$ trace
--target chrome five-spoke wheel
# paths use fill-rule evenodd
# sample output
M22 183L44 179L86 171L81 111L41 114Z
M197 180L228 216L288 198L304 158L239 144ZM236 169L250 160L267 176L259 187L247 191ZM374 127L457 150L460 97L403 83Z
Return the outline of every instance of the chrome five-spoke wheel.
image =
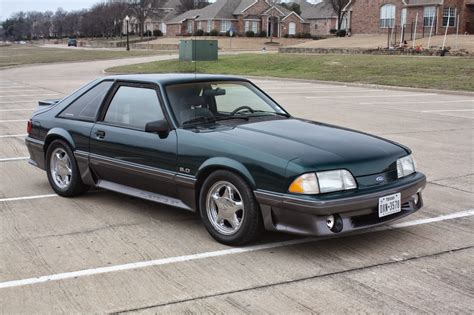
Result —
M51 176L54 182L58 188L63 189L67 189L70 185L73 173L72 172L72 167L71 160L67 152L63 148L57 147L51 155L50 166Z
M57 194L64 197L70 197L77 196L85 192L89 187L82 182L74 154L70 146L64 140L54 140L48 145L46 155L46 168L50 185Z
M235 186L229 182L225 181L219 181L210 188L207 195L206 202L207 215L210 222L216 230L225 235L231 235L236 233L240 228L244 219L245 209L241 194Z
M199 209L202 220L211 236L220 242L227 245L238 246L251 242L257 239L263 227L263 223L258 203L255 198L251 186L239 175L227 170L216 170L209 175L204 181L200 190L199 197Z

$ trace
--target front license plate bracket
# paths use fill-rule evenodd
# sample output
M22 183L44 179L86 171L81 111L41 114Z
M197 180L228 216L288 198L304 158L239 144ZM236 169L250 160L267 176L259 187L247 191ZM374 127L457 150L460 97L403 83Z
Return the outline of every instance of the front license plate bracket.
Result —
M402 194L398 193L396 194L390 195L379 198L379 203L378 210L379 218L385 217L396 213L401 212L401 195Z

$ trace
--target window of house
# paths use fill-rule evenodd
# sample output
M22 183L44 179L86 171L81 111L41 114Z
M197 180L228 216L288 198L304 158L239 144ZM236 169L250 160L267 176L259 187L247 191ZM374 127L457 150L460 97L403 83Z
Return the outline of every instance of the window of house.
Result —
M406 26L407 22L407 8L403 8L401 11L401 26Z
M387 5L383 5L380 9L380 27L383 28L387 28L392 27L394 26L396 9L395 5L389 4L385 4Z
M224 33L228 31L231 27L231 21L227 20L223 20L222 22L221 20L221 28L220 32Z
M290 35L296 35L296 24L294 22L290 22L289 24L289 28L288 33Z
M450 27L454 27L456 24L456 8L454 7L450 7L448 8L444 8L443 11L443 25L444 27L448 26L448 22L449 20L449 25Z
M253 31L255 33L259 32L258 31L258 22L256 21L245 21L245 32L249 31Z
M113 83L112 81L105 81L98 84L76 100L63 111L58 117L64 118L80 120L91 121L95 121L98 111L106 95Z
M197 28L197 29L202 30L202 21L198 21Z
M257 21L253 21L252 24L252 31L255 33L259 32L258 31L258 23Z
M115 94L110 104L105 117L104 122L116 125L142 130L144 131L146 124L150 122L164 119L164 115L162 111L156 90L152 88L146 88L126 86L121 86Z
M210 33L212 29L213 23L213 21L209 20L207 22L207 32Z
M188 20L187 23L187 33L191 34L192 32L193 34L194 26L194 21L192 20Z
M436 13L436 9L434 6L430 6L428 7L424 7L424 27L430 27L433 25L435 18Z

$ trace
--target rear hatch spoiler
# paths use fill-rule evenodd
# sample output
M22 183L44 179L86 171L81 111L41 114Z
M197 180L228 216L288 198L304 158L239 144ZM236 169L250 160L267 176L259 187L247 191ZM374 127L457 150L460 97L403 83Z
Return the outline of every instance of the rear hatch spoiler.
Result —
M48 99L50 100L46 100L40 101L38 102L38 106L34 112L34 114L37 114L42 113L52 108L53 106L61 101L61 99Z
M49 99L51 100L47 100L39 101L38 104L40 107L49 106L55 105L56 104L62 100L60 99Z

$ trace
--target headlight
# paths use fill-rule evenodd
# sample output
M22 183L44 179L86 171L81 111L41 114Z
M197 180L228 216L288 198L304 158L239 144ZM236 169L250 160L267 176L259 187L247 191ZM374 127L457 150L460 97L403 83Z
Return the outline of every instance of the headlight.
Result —
M357 185L354 178L350 172L346 170L336 170L334 171L318 172L317 175L319 181L320 191L322 193L326 193L345 190L349 190L357 188Z
M413 155L408 155L408 156L401 158L397 160L397 170L398 178L401 178L409 175L415 172L416 170L416 165L415 161L412 156Z
M350 172L346 170L336 170L334 171L327 171L315 173L309 173L302 175L292 182L289 188L289 192L300 194L313 194L326 193L353 189L358 188L354 178Z

